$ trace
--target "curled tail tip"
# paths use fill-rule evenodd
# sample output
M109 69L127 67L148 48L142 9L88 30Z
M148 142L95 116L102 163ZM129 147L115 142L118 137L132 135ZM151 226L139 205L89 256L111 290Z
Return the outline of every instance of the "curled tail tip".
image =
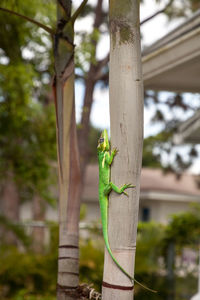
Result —
M134 278L132 278L132 282L135 282L136 283L145 289L151 292L155 293L159 292L157 291L152 289L146 286L139 282Z
M150 288L149 288L138 281L124 270L118 262L113 255L108 242L106 243L106 247L108 251L111 256L111 257L116 264L121 270L123 272L128 276L134 286L134 282L141 286L143 288L151 292L156 293L157 293L157 291Z

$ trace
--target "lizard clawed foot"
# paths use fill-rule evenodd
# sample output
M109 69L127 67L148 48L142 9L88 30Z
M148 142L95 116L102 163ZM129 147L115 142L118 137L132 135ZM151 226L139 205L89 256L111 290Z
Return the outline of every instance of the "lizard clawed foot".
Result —
M124 184L123 188L125 189L130 188L134 188L135 186L130 183L131 184Z
M113 149L113 154L115 155L120 151L116 148Z
M130 196L124 191L123 190L123 194L127 196L128 197Z
M134 188L135 186L131 184L124 184L123 189L123 194L126 194L124 195L129 196L124 190L128 188Z

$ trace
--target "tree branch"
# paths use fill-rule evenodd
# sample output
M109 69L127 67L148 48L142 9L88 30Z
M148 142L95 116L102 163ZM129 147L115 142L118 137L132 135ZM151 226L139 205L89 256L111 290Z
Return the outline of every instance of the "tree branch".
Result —
M80 80L84 80L85 82L85 77L82 75L76 73L75 75L75 79Z
M99 80L100 80L106 76L104 75L106 74L102 73L102 68L106 66L109 61L109 53L108 53L105 58L99 61L98 62L96 68L97 71L96 72L94 80L97 82Z
M54 33L53 29L37 21L26 16L20 14L11 10L0 7L0 9L1 11L6 12L19 17L24 19L25 20L30 22L45 30L45 31L49 33L50 33L53 37Z
M73 25L78 16L84 8L87 3L88 0L83 0L79 7L78 7L74 13L71 18L71 23L72 21Z
M147 22L149 21L158 15L165 12L168 7L172 4L173 0L170 0L163 9L158 10L157 12L148 17L142 21L141 20L140 25L142 25Z

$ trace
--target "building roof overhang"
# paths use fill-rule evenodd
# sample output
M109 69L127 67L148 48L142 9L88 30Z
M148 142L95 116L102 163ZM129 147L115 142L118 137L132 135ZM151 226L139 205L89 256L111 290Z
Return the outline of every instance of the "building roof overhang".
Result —
M173 193L166 191L167 192L151 191L147 191L141 190L140 195L140 199L142 200L146 200L163 201L172 202L191 203L195 203L200 202L200 197L196 195L190 195L178 193Z
M197 11L192 18L188 20L183 24L143 51L143 55L142 59L143 65L143 71L144 85L145 89L156 90L180 92L185 92L200 93L200 11Z

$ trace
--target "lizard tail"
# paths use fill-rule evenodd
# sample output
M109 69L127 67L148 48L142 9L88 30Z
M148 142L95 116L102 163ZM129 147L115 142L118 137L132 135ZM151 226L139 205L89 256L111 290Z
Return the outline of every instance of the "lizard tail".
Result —
M143 288L154 293L156 293L158 292L154 290L150 288L149 288L138 281L127 272L118 262L115 258L110 247L108 239L108 236L105 232L104 234L104 238L106 247L112 259L122 272L130 279L133 284L134 282L141 286Z

